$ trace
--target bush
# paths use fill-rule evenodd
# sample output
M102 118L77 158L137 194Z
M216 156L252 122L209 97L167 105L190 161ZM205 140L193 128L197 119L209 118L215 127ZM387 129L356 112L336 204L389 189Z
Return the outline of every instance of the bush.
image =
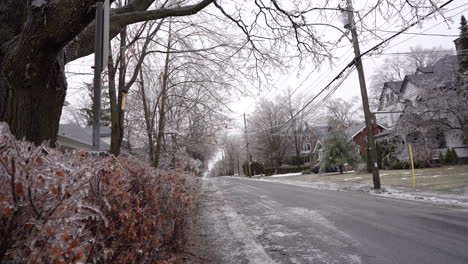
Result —
M37 147L28 142L16 141L6 128L0 126L0 238L0 263L73 263L77 262L110 263L151 263L166 259L185 243L185 232L188 226L188 220L194 208L194 201L200 185L198 178L186 174L179 170L168 172L159 171L133 158L97 157L86 155L84 151L63 153L43 146Z
M256 161L252 161L250 165L250 168L252 175L249 175L249 171L247 163L245 162L242 166L244 173L247 176L252 176L258 174L264 173L264 168L263 164L260 163Z
M305 174L311 174L311 170L309 169L305 169L307 170L304 170L300 173L304 175Z
M445 163L448 164L457 164L458 162L458 156L455 150L454 149L450 150L450 148L445 155Z

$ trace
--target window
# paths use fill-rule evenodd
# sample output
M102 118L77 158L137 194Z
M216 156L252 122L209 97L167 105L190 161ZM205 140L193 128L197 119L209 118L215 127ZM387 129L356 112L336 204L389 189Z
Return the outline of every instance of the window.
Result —
M437 148L442 149L442 148L446 148L447 147L446 143L446 139L444 134L445 133L441 132L439 133L438 133L436 137L437 143Z
M307 143L303 145L303 150L306 151L310 151L311 149L311 144L309 143Z

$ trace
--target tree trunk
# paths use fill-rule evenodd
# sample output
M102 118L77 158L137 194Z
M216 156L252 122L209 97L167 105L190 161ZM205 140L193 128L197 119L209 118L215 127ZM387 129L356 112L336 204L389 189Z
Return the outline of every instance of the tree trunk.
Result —
M170 52L171 42L171 22L169 25L169 32L167 48L163 78L162 83L161 105L159 113L158 131L156 141L156 145L154 161L154 167L159 167L160 158L160 154L162 147L162 140L164 135L165 121L165 116L166 112L165 108L166 100L166 94L168 85L169 71Z
M121 30L120 37L120 49L118 62L120 63L119 72L119 79L117 95L117 102L111 102L111 111L111 120L112 124L111 135L111 141L110 152L116 156L120 154L123 137L124 129L123 119L125 112L122 103L126 98L127 92L123 90L125 86L126 62L125 52L126 50L126 40L127 36L126 27Z
M154 124L153 124L149 107L146 97L144 78L141 68L140 71L140 89L143 107L146 128L148 140L148 151L150 163L153 164L154 160L154 147L153 132L153 128Z
M63 104L65 99L67 85L64 73L64 60L63 53L46 55L47 52L37 50L38 53L43 53L43 60L27 63L23 69L18 69L12 65L17 63L14 55L6 54L0 57L0 121L5 122L9 125L12 133L19 139L25 139L38 144L48 141L50 146L55 146ZM16 70L20 70L24 71L24 75L11 73ZM55 59L49 59L50 56Z

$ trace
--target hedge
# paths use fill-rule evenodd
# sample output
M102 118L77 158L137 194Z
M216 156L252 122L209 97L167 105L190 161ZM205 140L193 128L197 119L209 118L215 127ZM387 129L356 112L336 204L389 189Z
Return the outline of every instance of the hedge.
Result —
M190 216L193 211L200 184L199 179L180 170L168 171L159 171L133 158L115 157L93 157L83 151L62 153L57 150L23 141L16 141L4 124L0 125L0 263L152 263L174 259L174 253L184 245Z

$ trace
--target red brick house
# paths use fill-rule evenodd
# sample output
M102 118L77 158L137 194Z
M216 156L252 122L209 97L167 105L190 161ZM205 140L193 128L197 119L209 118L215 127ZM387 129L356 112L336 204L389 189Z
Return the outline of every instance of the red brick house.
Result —
M365 155L367 151L366 146L368 131L364 122L359 124L348 128L342 127L348 137L348 139L353 141L356 145L356 152L362 155ZM312 163L319 162L321 157L322 151L322 143L327 137L330 130L328 127L321 126L323 127L315 127L311 129L311 139L312 143L311 150L311 159ZM380 134L388 129L377 123L374 127L374 135Z

